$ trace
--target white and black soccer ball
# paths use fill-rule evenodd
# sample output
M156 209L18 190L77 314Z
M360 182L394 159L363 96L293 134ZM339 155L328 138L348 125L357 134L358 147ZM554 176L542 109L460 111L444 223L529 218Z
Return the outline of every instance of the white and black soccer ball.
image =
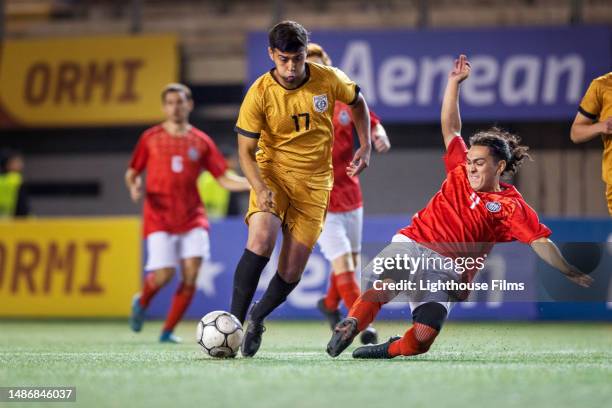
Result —
M212 357L219 358L232 358L237 354L243 338L243 331L241 323L235 316L228 312L224 311L214 311L205 315L198 323L196 337L197 342L201 345L205 353Z

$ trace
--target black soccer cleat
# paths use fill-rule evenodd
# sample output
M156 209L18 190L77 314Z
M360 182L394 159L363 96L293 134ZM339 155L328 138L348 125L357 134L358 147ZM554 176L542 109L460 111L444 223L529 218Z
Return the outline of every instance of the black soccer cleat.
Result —
M241 346L241 352L242 356L247 357L252 357L256 354L259 349L261 345L262 340L262 336L266 329L262 321L248 320L247 324L248 324L247 328L244 333L243 340Z
M357 359L390 359L394 357L389 354L389 348L390 344L402 338L398 336L392 336L387 342L379 344L362 346L354 350L352 356Z
M360 340L363 345L374 344L378 343L378 334L376 329L370 325L360 334Z
M358 333L357 322L355 318L350 317L344 319L338 323L334 329L332 336L327 346L326 351L331 357L336 357L342 353L352 342Z
M338 309L332 310L327 309L324 303L324 298L321 298L317 303L317 307L320 312L325 316L328 321L330 325L331 330L333 331L337 324L340 322L341 318L340 312Z

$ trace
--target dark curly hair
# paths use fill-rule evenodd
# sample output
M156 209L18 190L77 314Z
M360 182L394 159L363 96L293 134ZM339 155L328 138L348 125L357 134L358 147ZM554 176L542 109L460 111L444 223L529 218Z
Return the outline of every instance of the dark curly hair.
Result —
M531 156L527 152L530 148L524 145L520 145L520 137L497 127L492 127L490 129L479 131L470 137L469 141L471 146L487 146L492 154L498 162L501 160L506 160L506 166L502 174L505 176L513 176L518 170L523 163L525 159L531 160Z

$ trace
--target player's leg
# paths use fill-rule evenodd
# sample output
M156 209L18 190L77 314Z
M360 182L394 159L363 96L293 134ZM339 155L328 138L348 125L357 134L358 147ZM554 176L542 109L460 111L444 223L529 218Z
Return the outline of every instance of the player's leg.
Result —
M452 304L449 302L425 302L414 308L412 313L413 319L413 325L405 333L401 338L397 337L392 337L385 343L357 348L353 353L353 358L383 359L392 358L398 356L411 356L421 354L427 352L442 328Z
M357 271L360 267L360 258L362 237L363 221L363 206L350 212L346 213L346 222L347 234L351 248L351 255L353 268L352 271ZM376 329L372 325L368 325L360 334L360 340L362 344L373 344L378 342L378 337ZM348 300L343 296L345 304L349 310L360 294L360 290L354 273L353 272L352 286L348 286L346 290L350 291L354 294L353 301Z
M180 343L181 339L173 334L174 329L183 316L190 304L195 293L197 276L202 263L202 257L194 257L181 260L181 280L172 298L170 307L160 337L160 342Z
M378 290L371 288L361 294L350 309L347 318L343 319L335 328L326 350L329 355L333 357L337 356L348 347L359 333L367 329L374 320L384 304L388 303L396 297L399 293L394 291L386 290ZM384 258L395 255L395 248L389 247L380 252L377 257ZM393 236L392 242L404 242L402 237ZM389 250L391 252L386 254Z
M259 349L264 328L263 321L272 311L285 301L287 297L298 284L312 250L319 237L324 223L329 197L329 190L317 190L305 185L303 181L296 178L288 183L293 195L291 205L286 207L283 225L283 243L279 258L279 264L277 272L271 280L261 300L253 306L243 340L241 349L243 356L253 356Z
M262 212L257 205L257 196L253 189L250 193L249 206L245 219L248 226L248 237L246 247L235 271L233 283L233 289L230 312L244 324L245 319L263 270L267 264L274 249L279 229L284 219L289 202L287 194L273 173L261 169L264 180L273 193L274 206L270 212Z
M324 225L323 230L318 240L323 256L330 262L331 266L328 288L326 295L317 302L317 307L322 314L326 317L331 326L332 330L340 320L339 302L342 300L341 294L338 288L338 276L343 275L345 271L353 270L353 265L352 258L350 253L351 247L344 219L344 213L328 213Z
M367 329L376 317L382 306L395 298L398 293L393 291L369 289L358 297L349 311L347 318L343 319L335 328L326 350L330 356L335 357L342 353L352 342L359 333Z
M241 349L242 355L246 357L250 357L254 356L260 347L262 335L265 330L264 324L264 319L273 311L286 300L288 296L298 284L311 252L311 247L303 244L287 233L283 235L283 243L279 258L278 270L269 282L268 286L261 299L253 307L249 316L247 328L245 332Z
M165 232L160 231L148 235L146 244L147 246L147 262L144 269L148 272L145 276L141 293L135 295L133 299L131 314L129 321L131 329L136 332L141 331L145 317L145 312L151 301L160 289L172 280L177 263L176 248L175 241L171 235Z
M311 252L311 248L298 241L286 232L283 237L283 242L281 251L279 257L278 270L271 280L265 293L260 301L254 307L250 319L256 321L262 321L277 307L284 302L289 294L297 285L307 262Z
M204 228L198 227L178 236L179 253L181 260L181 279L172 299L170 308L160 337L160 341L176 343L180 342L180 338L173 335L173 330L181 319L190 304L195 293L195 288L197 277L203 261L210 258L210 244L208 232Z
M246 317L249 306L250 306L263 270L268 262L273 251L281 224L280 218L274 214L267 212L256 212L249 217L247 245L237 266L234 276L233 287L233 291L230 312L242 322L244 322Z

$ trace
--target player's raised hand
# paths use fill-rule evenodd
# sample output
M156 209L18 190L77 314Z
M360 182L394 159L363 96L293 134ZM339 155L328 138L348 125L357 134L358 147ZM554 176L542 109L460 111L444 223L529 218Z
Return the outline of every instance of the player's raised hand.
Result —
M369 164L371 152L371 146L361 146L355 153L353 158L350 164L346 169L347 175L351 177L355 176L361 173Z
M133 181L129 186L129 190L130 196L133 202L136 203L142 198L142 181L141 177L135 177Z
M274 208L275 204L274 203L274 192L267 188L265 188L258 192L257 193L257 204L258 208L262 211L271 212Z
M449 74L449 79L460 83L466 79L470 75L471 67L470 63L465 55L461 54L458 59L455 60L453 68Z
M593 278L579 270L576 266L570 265L570 269L568 273L565 274L568 279L580 286L586 288L590 287L593 282Z

